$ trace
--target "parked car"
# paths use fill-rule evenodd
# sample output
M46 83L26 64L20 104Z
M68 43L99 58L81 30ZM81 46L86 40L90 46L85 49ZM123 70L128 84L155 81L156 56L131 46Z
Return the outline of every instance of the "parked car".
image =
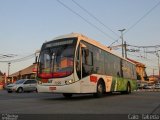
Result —
M144 83L138 83L137 86L138 89L142 89L148 84Z
M6 89L6 86L12 83L4 83L3 88L4 89Z
M144 85L144 89L154 89L155 87L155 85L149 84L148 85Z
M21 93L27 91L28 92L33 91L37 91L37 80L33 79L19 79L21 80L17 80L15 83L7 85L5 88L8 92L9 93L16 92Z
M156 83L155 85L155 89L160 89L160 83Z

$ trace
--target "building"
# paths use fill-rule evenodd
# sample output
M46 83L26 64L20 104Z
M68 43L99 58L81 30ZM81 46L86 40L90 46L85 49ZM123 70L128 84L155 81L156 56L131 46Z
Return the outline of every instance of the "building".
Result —
M151 83L155 83L160 82L160 78L159 75L150 75L149 78L149 82Z
M4 74L0 71L0 84L2 82L4 78Z
M0 70L0 84L4 83L4 76L5 76Z
M19 71L10 75L8 80L10 81L8 82L13 82L17 80L18 79L27 79L36 78L36 67L35 69L36 64L34 64L30 65L30 66Z
M3 87L5 83L6 76L4 72L4 75L0 70L0 89L3 89Z
M137 76L137 80L146 81L148 81L148 78L145 70L146 68L145 64L139 62L131 59L127 58L128 60L136 64L136 70Z
M37 76L37 63L36 65L35 63L31 65L26 68L23 69L10 75L8 78L8 82L12 83L17 80L20 79L37 79L44 83L49 81L47 80L49 79L38 79Z

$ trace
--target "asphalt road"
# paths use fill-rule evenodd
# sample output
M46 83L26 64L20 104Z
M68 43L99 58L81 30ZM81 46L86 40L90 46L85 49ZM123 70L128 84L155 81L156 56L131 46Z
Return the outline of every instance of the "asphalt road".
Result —
M150 92L138 91L131 93L133 94L126 95L122 95L118 93L112 94L106 94L104 97L100 98L95 98L90 94L74 95L72 98L68 99L64 98L61 94L39 93L8 93L4 90L0 90L0 114L12 113L17 114L127 114L125 115L132 114L156 114L160 115L160 92Z

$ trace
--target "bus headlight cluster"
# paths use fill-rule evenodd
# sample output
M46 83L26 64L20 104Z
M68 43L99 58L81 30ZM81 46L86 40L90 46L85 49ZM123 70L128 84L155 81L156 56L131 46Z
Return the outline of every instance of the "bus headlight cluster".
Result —
M38 84L42 84L42 81L38 81Z
M70 84L74 82L73 80L67 80L66 79L65 84Z

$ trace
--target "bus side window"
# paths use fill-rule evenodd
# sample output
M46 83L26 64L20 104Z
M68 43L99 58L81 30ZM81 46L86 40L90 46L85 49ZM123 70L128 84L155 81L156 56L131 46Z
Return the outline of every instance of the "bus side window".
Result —
M83 60L83 64L93 66L93 53L87 49L83 49L82 52Z

